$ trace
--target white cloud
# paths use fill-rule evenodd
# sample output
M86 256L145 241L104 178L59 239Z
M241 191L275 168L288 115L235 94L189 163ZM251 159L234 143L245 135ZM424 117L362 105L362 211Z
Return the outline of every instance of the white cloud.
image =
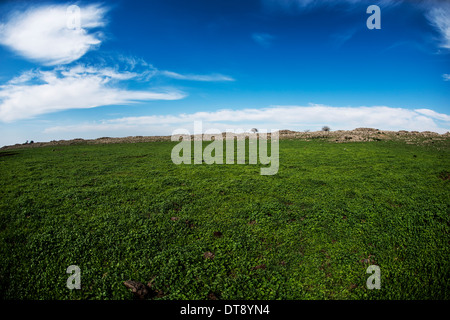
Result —
M203 81L205 82L234 81L235 81L233 78L225 75L219 74L202 75L194 74L182 74L170 71L159 71L159 74L170 78L181 80Z
M450 116L445 114L438 113L432 110L428 109L417 109L413 111L415 111L419 113L430 117L436 119L444 121L450 123Z
M15 12L11 14L6 22L0 24L0 44L5 45L18 54L30 60L39 62L45 65L50 65L67 64L76 60L83 56L86 52L100 45L102 36L100 32L89 33L89 29L103 27L106 22L104 16L106 12L105 8L95 4L80 7L81 21L81 28L69 28L67 24L69 17L66 12L68 5L55 5L35 7L22 12Z
M432 131L442 133L448 132L450 125L450 115L440 114L428 109L412 110L382 106L366 107L335 107L320 105L311 105L309 106L275 106L261 109L223 110L173 115L159 115L135 117L126 117L70 126L59 126L47 128L44 132L49 134L74 132L78 133L113 132L120 130L128 135L136 135L136 132L150 132L154 134L166 134L170 135L172 131L178 128L192 128L194 121L203 121L204 129L215 128L222 130L240 128L246 130L253 127L270 129L288 129L300 131L305 129L320 130L323 125L327 125L336 130L340 129L349 130L359 127L371 127L386 130L403 130ZM436 120L445 121L439 125Z
M26 72L0 87L0 121L9 122L21 119L28 119L36 116L61 110L91 108L102 106L134 103L139 101L158 100L174 100L184 98L184 93L174 90L160 92L148 91L142 91L119 89L116 83L121 80L129 80L133 78L140 78L140 74L129 72L122 72L109 68L96 68L79 65L71 68L63 67L56 68L50 71L42 71L38 70Z
M450 3L445 4L438 1L429 11L426 15L429 21L436 29L440 33L441 39L440 47L450 49Z
M443 74L442 76L444 81L450 81L450 74Z

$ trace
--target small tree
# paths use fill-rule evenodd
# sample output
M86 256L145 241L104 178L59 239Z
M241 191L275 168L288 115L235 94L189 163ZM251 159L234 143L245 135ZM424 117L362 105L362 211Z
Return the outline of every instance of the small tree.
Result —
M327 132L329 132L331 130L330 127L326 126L323 126L322 129L322 131Z
M250 131L253 133L257 133L258 131L258 129L256 128L252 128Z

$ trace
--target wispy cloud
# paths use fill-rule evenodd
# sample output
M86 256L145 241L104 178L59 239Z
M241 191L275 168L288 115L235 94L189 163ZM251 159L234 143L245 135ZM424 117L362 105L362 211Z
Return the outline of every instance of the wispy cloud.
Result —
M225 75L219 74L199 75L201 74L182 74L170 71L159 71L158 74L171 78L181 80L185 80L198 81L209 82L230 81L236 81L233 78Z
M445 114L438 113L432 110L428 109L416 109L414 111L419 113L430 117L434 119L441 120L447 123L448 124L450 124L450 116Z
M224 130L238 127L245 130L254 127L270 129L282 129L301 130L306 129L319 130L324 125L328 125L333 129L353 129L357 127L372 127L387 130L403 130L433 131L443 133L449 130L450 124L450 115L440 114L428 109L411 110L400 108L393 108L384 106L364 107L336 107L320 105L312 105L308 106L277 106L260 109L251 109L233 110L229 109L210 112L199 112L187 114L167 115L158 115L135 117L126 117L70 126L59 126L47 128L44 133L54 133L75 132L79 133L106 132L116 130L120 130L132 132L141 132L147 130L159 134L170 134L172 129L192 127L194 121L204 121L204 129L213 128Z
M444 81L450 81L450 74L443 74L442 76Z
M320 8L334 6L338 6L343 4L349 7L353 6L357 4L368 5L375 4L383 7L394 6L400 4L403 0L262 0L263 4L266 8L273 9L277 8L285 10L297 10L301 11L309 9Z
M253 40L260 45L264 47L268 47L271 45L272 41L275 38L271 35L266 33L254 33L251 35Z
M187 94L175 89L156 91L152 89L144 91L129 90L121 89L120 82L146 82L155 77L165 77L173 79L210 82L223 81L236 81L232 78L221 74L200 75L194 74L181 74L169 71L161 71L141 59L126 57L120 57L115 60L111 58L99 65L74 64L54 67L50 70L42 70L38 68L26 71L8 81L4 85L0 85L0 122L8 122L32 118L36 116L62 110L92 108L102 106L134 103L138 101L161 100L175 100L184 98Z
M127 72L121 72L111 68L98 68L79 65L71 68L67 67L61 67L48 71L35 70L26 72L8 82L7 84L0 86L0 121L5 122L32 118L38 115L69 109L84 109L110 105L131 104L139 101L160 100L174 100L184 98L185 94L176 90L162 91L144 91L120 89L117 83L124 80L138 79L142 74Z
M440 47L450 49L450 3L438 2L432 2L433 5L426 15L426 16L429 21L436 29L439 33L441 38L440 41Z
M102 33L98 31L94 32L90 32L90 30L104 26L106 23L105 15L106 9L100 5L94 4L80 7L81 21L80 28L69 28L67 23L68 19L67 12L68 5L55 5L35 7L22 12L16 11L10 14L6 22L0 24L0 44L6 46L19 55L27 59L41 63L45 65L52 65L67 64L77 60L90 50L99 46L102 40Z
M357 30L355 29L348 30L333 34L330 36L336 47L340 47L342 46L353 37Z

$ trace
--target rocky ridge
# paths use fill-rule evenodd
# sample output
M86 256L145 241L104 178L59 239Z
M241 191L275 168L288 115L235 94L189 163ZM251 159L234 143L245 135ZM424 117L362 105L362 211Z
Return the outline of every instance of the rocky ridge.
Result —
M408 144L425 143L434 143L434 141L445 140L450 138L450 131L444 134L428 131L407 131L403 130L397 131L389 131L370 128L357 128L353 130L319 131L311 132L307 131L299 132L301 131L279 130L279 139L298 139L308 141L316 139L322 139L337 143L344 143L374 141L401 140ZM163 141L171 141L171 136L131 136L127 137L120 137L116 138L110 137L103 137L96 139L86 139L58 140L53 140L49 142L37 142L18 144L2 147L1 150L24 148L31 148L49 146L61 146L86 144L90 145L95 144L126 143L154 142ZM210 135L203 134L203 138L200 134L196 136L190 135L191 139L197 140L202 138L206 140L216 139ZM258 136L260 133L247 133L245 134L237 134L237 139L242 139L251 136ZM222 132L222 138L227 140L227 134ZM269 132L266 137L270 138L271 134Z

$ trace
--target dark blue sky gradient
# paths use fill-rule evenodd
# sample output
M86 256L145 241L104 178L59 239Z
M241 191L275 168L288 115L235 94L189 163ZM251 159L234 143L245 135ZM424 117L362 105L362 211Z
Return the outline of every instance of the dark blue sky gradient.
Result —
M437 36L419 8L406 4L382 9L382 30L370 30L366 29L366 5L347 5L310 9L305 12L279 10L269 11L258 1L192 1L170 0L145 2L135 1L119 3L111 11L111 21L108 30L112 37L101 46L104 51L119 51L144 59L160 69L175 70L181 73L220 73L232 76L237 82L222 84L194 84L200 93L203 88L216 97L218 104L225 105L229 101L230 105L247 103L252 99L256 105L264 98L265 104L305 103L312 102L339 105L375 105L379 104L402 107L429 107L441 112L448 110L447 92L449 84L442 81L442 76L449 68L449 53L437 54L438 49L432 37ZM271 36L268 46L263 46L252 40L253 33L267 34Z

